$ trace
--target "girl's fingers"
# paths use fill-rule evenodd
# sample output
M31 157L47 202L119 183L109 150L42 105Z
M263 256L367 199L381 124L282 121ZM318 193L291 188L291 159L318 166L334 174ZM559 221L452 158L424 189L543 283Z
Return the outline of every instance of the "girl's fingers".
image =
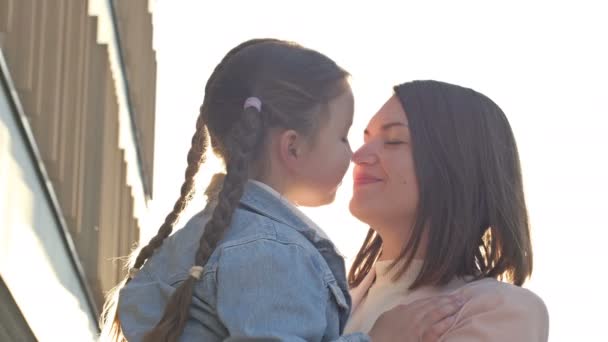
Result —
M448 316L437 322L427 329L423 334L421 338L421 342L434 342L439 340L453 325L456 321L457 315L457 311L456 313Z

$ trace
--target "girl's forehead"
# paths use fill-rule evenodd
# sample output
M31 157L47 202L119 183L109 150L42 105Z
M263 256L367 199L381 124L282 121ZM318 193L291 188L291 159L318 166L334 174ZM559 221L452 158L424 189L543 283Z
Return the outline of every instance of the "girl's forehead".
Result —
M346 91L330 101L328 106L329 110L330 120L336 122L352 122L354 113L354 99L351 91Z

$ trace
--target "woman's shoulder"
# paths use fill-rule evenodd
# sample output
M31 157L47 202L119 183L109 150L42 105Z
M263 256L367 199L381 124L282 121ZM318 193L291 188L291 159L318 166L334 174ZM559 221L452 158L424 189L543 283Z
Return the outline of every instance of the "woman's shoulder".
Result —
M460 341L455 337L464 336L474 336L486 334L496 337L496 341L524 340L529 341L546 341L548 337L549 316L545 303L538 295L528 289L492 279L482 279L468 283L457 290L465 296L466 301L457 318L455 323L446 336L451 336L452 340L447 337L446 341Z
M475 303L486 304L483 306L491 306L490 304L509 306L524 306L528 308L535 308L546 310L544 302L538 295L529 289L518 286L491 278L486 278L470 282L463 286L460 291L468 298L470 302Z

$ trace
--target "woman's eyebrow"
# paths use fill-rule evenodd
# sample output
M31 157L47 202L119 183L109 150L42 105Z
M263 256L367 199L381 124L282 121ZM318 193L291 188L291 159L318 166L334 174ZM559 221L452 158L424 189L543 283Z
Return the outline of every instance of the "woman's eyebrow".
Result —
M392 122L382 125L381 130L384 131L394 127L408 127L407 123L401 122ZM364 130L364 135L369 135L369 130L367 129Z

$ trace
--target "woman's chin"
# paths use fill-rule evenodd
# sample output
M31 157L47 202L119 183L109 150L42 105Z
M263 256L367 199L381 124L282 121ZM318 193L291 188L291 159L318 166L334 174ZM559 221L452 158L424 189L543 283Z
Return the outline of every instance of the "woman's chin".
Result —
M354 194L349 204L349 209L352 215L364 223L368 223L374 215L375 209L371 206L375 203L366 203L367 201L362 196L358 196Z

